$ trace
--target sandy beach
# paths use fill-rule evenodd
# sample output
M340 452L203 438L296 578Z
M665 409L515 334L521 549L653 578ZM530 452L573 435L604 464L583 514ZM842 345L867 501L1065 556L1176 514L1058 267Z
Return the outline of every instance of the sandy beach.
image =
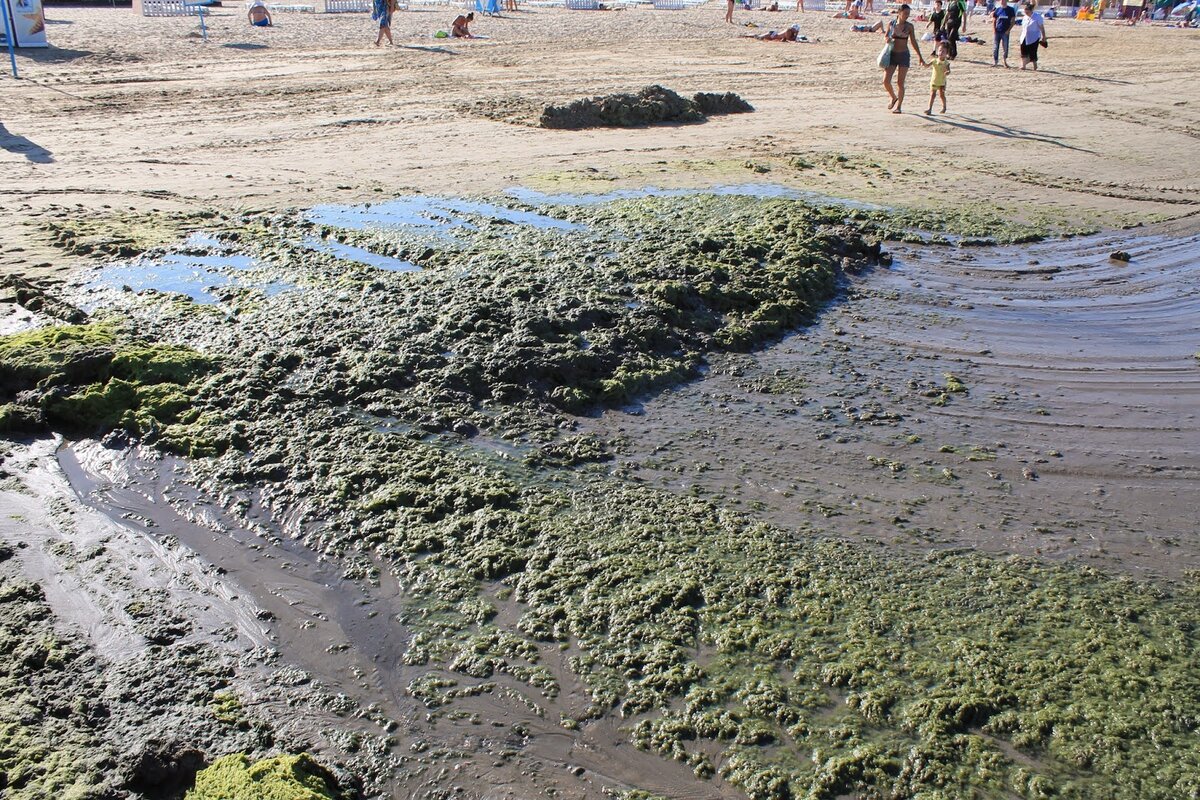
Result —
M889 114L875 59L881 40L826 12L736 11L714 2L685 10L572 11L539 5L473 22L474 40L435 39L461 9L447 5L396 12L392 46L375 47L370 15L275 11L273 28L249 27L242 3L211 9L204 41L196 17L144 18L125 8L47 8L48 49L18 51L19 80L0 80L0 655L0 744L0 794L18 800L58 797L214 800L241 795L253 760L304 798L752 798L1184 798L1200 793L1198 576L1200 572L1200 216L1200 30L1053 19L1038 73L992 67L990 44L962 43L949 81L947 114L925 115L929 72L913 68L902 115ZM536 125L545 106L657 84L682 94L735 92L754 109L690 124L557 131ZM809 42L777 43L746 38L796 23Z
M879 36L849 32L851 23L826 13L738 12L737 23L756 23L757 29L725 25L722 7L710 4L686 11L627 10L591 13L539 7L475 23L479 41L436 40L458 11L449 7L396 13L393 48L372 46L375 29L367 15L278 13L274 29L253 29L236 4L212 12L209 43L200 42L195 18L141 18L124 9L51 8L47 28L53 49L20 52L21 81L2 84L5 130L18 140L3 152L4 268L69 267L35 233L51 206L87 211L276 208L323 202L369 201L376 192L490 193L512 186L590 191L625 185L707 185L767 179L851 199L998 205L1018 215L1049 212L1111 227L1193 211L1198 185L1192 150L1200 123L1191 77L1200 64L1196 31L1054 20L1041 74L992 70L989 45L964 44L949 92L949 116L922 118L929 79L914 68L905 116L889 117L874 61ZM694 126L575 133L506 125L470 111L515 108L639 88L656 82L680 92L737 91L757 112ZM788 164L796 155L818 157L845 153L868 159L879 167L797 170ZM783 28L795 20L813 43L782 44L741 39L739 35ZM979 34L986 24L973 16L970 29Z

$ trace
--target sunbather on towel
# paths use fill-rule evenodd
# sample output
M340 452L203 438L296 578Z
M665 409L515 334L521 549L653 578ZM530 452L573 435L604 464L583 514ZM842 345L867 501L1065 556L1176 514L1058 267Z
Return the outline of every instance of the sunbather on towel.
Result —
M794 25L782 32L774 31L758 35L747 35L743 38L753 38L762 41L772 41L793 42L797 41L799 34L799 25Z

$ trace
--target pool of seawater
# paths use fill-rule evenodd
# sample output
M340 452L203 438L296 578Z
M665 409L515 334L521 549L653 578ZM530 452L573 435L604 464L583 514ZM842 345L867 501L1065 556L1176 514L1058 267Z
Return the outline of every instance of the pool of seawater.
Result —
M143 260L104 268L86 285L88 289L122 288L127 287L135 291L153 290L184 295L197 304L208 305L217 303L221 288L255 288L271 297L295 286L279 281L259 282L240 275L256 266L256 261L246 256L232 254L210 255L177 255L150 260Z
M655 187L647 187L636 189L621 189L598 194L547 193L521 187L510 188L505 192L512 198L533 205L584 206L601 204L617 200L634 199L645 197L681 197L708 194L723 196L742 196L763 199L796 199L819 205L832 205L861 210L885 210L884 206L825 195L820 193L786 187L778 184L750 183L691 189L666 189Z
M310 249L328 253L344 260L362 264L387 271L398 272L409 272L420 271L421 267L411 262L376 253L366 249L331 240L314 237L308 237L303 242L304 246Z
M534 212L516 210L489 203L436 197L408 196L380 202L353 206L337 205L316 206L306 213L306 218L313 223L357 230L410 228L425 232L448 233L458 228L473 230L479 228L475 220L486 219L500 221L547 230L570 231L581 230L584 226Z

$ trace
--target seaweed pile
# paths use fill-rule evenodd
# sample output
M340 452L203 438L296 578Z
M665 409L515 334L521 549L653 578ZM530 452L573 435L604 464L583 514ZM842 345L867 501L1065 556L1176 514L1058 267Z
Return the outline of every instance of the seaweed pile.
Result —
M636 93L620 93L581 99L562 105L547 105L542 111L539 122L541 127L556 129L580 129L600 127L638 127L666 123L692 123L705 121L708 116L751 112L754 108L735 93L699 93L688 99L665 87L654 85L645 88Z
M880 249L840 211L787 200L701 196L644 199L544 212L575 225L547 230L479 217L447 234L318 224L296 215L269 219L239 235L237 246L299 287L273 297L247 290L216 310L155 292L114 294L109 309L145 342L202 353L211 376L186 382L191 438L227 444L192 462L198 481L215 498L248 491L292 520L288 531L366 580L377 578L381 564L401 581L409 604L396 626L411 634L404 664L421 672L408 689L445 731L486 721L460 706L481 695L511 691L570 734L615 717L638 747L687 764L696 776L760 800L841 797L1179 798L1200 794L1200 640L1195 585L1170 587L1113 577L1082 568L956 552L918 558L872 545L830 541L817 530L784 531L708 500L661 492L603 464L610 443L577 434L574 414L632 402L697 375L715 354L751 349L805 324L837 290L839 272L875 262ZM310 234L411 261L421 270L389 273L294 244ZM573 709L558 701L567 680L586 687L587 705ZM137 410L101 420L144 435ZM4 363L19 363L37 348L21 339ZM500 438L516 459L480 445ZM567 670L551 669L556 652Z

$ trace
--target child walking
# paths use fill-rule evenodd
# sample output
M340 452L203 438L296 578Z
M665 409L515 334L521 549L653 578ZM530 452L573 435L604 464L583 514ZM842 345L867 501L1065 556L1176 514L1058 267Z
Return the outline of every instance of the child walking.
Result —
M928 110L924 113L930 116L933 112L934 99L940 96L941 102L941 113L945 114L947 110L945 89L951 66L947 41L942 41L937 44L936 57L927 64L931 69L931 81L930 85L931 91Z

